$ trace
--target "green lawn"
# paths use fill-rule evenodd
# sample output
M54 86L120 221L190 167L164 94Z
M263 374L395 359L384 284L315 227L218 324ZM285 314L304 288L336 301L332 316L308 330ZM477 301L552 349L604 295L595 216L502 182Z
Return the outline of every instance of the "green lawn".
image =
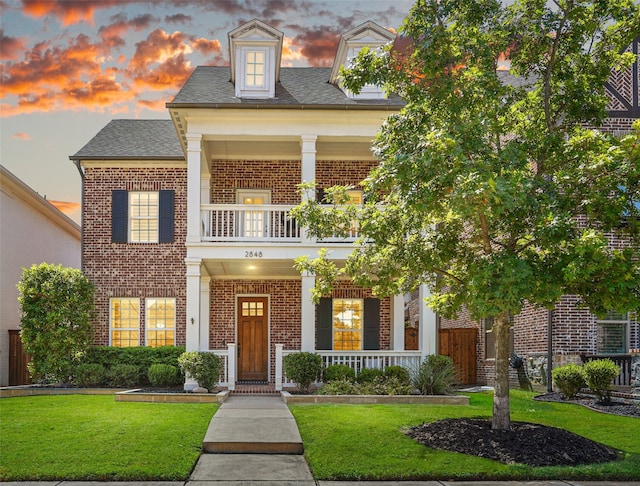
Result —
M415 480L480 479L516 479L525 480L550 479L640 480L640 419L601 414L576 405L533 401L531 393L511 391L512 420L532 422L563 428L623 451L624 460L599 465L572 467L533 467L521 465L505 465L498 462L460 454L432 449L419 444L403 434L403 430L411 426L444 418L467 417L491 417L492 394L470 394L470 406L404 405L290 405L299 427L305 448L305 455L316 479L331 480L367 479L372 480L411 479Z
M217 404L176 404L115 402L113 395L66 395L5 398L0 400L0 481L36 480L187 480L200 454L202 442L209 423L217 408Z

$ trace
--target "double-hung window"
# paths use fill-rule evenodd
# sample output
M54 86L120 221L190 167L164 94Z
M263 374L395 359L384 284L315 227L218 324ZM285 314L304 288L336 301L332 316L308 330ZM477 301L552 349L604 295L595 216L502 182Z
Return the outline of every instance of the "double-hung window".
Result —
M112 195L112 235L111 242L116 243L169 243L174 241L174 190L144 191L113 190Z
M316 308L316 349L323 350L380 350L380 321L381 309L380 300L376 298L321 298Z
M132 347L139 346L140 318L140 299L136 298L110 298L110 341L112 346L119 347Z
M171 346L175 345L175 325L176 321L175 308L175 298L147 298L145 302L146 304L145 312L146 322L146 344L151 347L166 346Z
M158 192L129 192L129 210L130 230L129 241L135 243L154 243L158 242L158 234L159 224L158 220L159 214L159 196Z
M361 350L363 338L363 311L364 303L363 299L333 299L333 350Z
M266 51L262 50L256 51L247 51L245 61L245 87L249 89L264 88L265 84L265 73Z
M609 311L603 318L596 321L597 325L597 354L625 354L628 350L629 315L613 311Z

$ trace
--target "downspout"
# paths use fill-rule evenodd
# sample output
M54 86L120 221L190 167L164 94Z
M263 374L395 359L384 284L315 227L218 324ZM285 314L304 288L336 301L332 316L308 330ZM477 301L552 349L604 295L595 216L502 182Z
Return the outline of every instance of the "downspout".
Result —
M552 327L553 317L553 310L548 310L547 335L547 390L549 393L553 392L552 375L552 368L553 354L552 345L553 331Z
M81 234L81 270L84 271L84 183L85 175L83 171L81 166L80 159L72 159L72 161L76 167L80 175L81 179L81 218L80 222Z

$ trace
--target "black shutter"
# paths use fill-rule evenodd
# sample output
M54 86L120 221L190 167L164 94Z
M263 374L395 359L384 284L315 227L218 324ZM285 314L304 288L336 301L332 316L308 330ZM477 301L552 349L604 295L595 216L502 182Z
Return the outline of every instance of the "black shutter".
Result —
M159 193L159 242L161 243L174 242L174 190L161 190Z
M317 334L316 337L316 349L321 350L331 350L333 342L332 341L333 322L332 317L332 298L321 298L319 302L316 306L316 316L317 326L316 330Z
M380 300L376 298L366 298L364 301L364 337L363 350L379 350L380 313Z
M320 204L326 204L326 201L324 201L325 195L325 189L323 188L317 188L316 191L316 201Z
M128 240L127 236L128 228L128 194L126 190L112 190L112 236L111 241L114 243L126 243Z

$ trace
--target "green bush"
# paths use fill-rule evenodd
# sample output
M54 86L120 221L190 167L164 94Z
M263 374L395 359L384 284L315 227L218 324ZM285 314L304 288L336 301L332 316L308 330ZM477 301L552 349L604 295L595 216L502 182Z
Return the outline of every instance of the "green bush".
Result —
M80 387L90 387L101 386L105 384L107 380L107 372L102 365L95 363L91 363L87 364L81 364L76 367L75 372L76 377L75 382Z
M383 371L377 368L362 368L360 372L356 378L357 383L368 383L372 382L376 379L384 376Z
M422 395L444 395L452 392L452 389L457 380L457 374L454 366L453 361L450 357L442 355L428 355L425 359L413 373L412 380L412 384Z
M155 387L170 387L178 385L181 383L181 377L177 367L166 364L158 363L150 366L147 373L150 384Z
M620 373L620 367L616 365L611 359L599 359L590 361L584 364L582 368L584 373L586 383L590 390L602 401L610 401L611 386L612 382Z
M310 385L320 377L322 373L322 360L321 356L314 353L306 352L288 354L284 358L284 370L287 377L297 384L299 390L303 393L307 393Z
M115 387L120 387L129 388L137 386L141 383L140 370L138 366L127 364L115 364L108 372L109 383Z
M337 364L327 366L324 370L323 375L323 382L328 382L340 380L347 380L352 382L355 381L355 371L351 367L347 365Z
M214 390L219 380L222 367L222 360L218 355L208 352L198 352L192 351L181 354L178 359L178 363L183 372L198 382L199 386L203 387L210 391Z
M323 395L403 395L410 394L411 390L411 386L402 382L396 377L386 377L381 374L367 382L359 383L354 383L345 378L327 382L319 389L317 393Z
M566 365L558 367L552 370L553 381L567 399L573 398L586 384L582 366L571 363Z
M351 395L355 394L355 384L351 381L344 378L331 381L325 382L321 388L317 390L316 394L323 395Z
M384 373L385 377L395 377L402 383L408 385L411 383L411 379L410 375L409 370L401 366L390 366L384 369Z

